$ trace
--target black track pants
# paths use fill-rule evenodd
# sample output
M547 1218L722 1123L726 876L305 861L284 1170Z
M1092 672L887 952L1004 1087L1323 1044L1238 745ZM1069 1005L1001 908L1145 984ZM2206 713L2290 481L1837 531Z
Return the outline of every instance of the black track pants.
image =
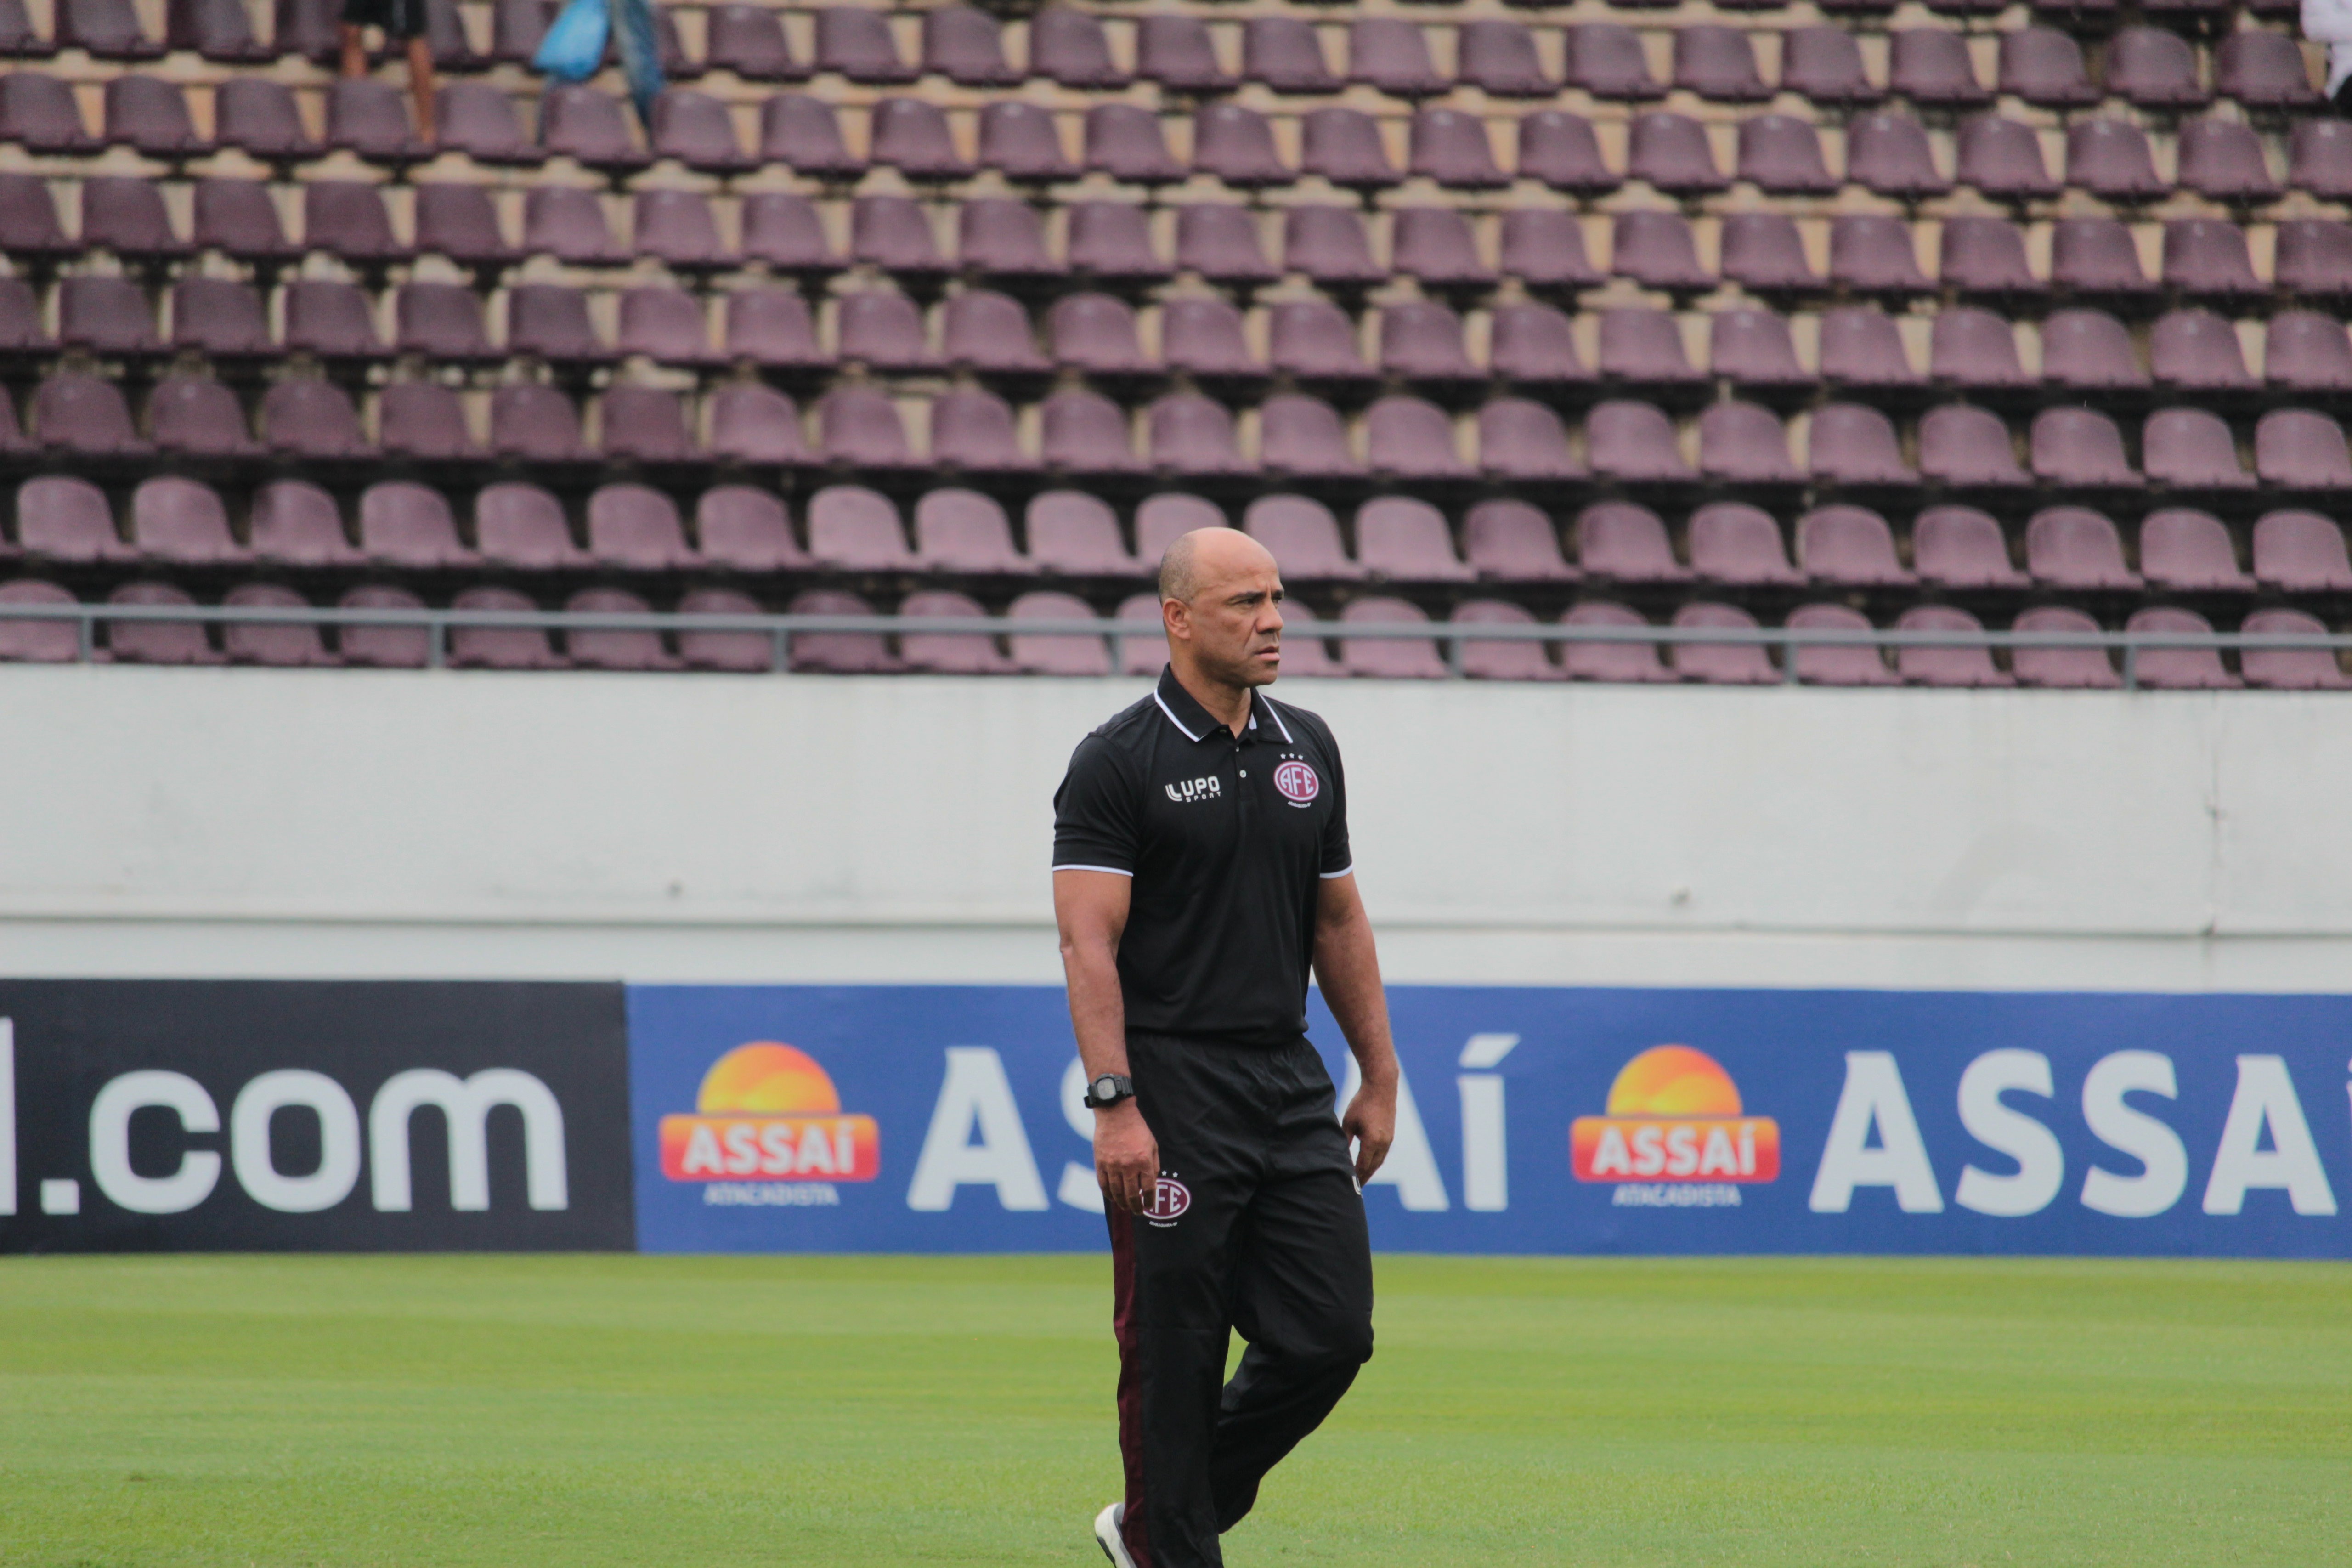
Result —
M1159 1143L1162 1183L1154 1217L1111 1212L1116 1330L1121 1358L1118 1412L1127 1484L1126 1542L1139 1568L1219 1568L1219 1535L1250 1511L1264 1475L1326 1417L1371 1352L1372 1280L1365 1218L1325 1066L1306 1041L1273 1049L1130 1033L1129 1059L1139 1106ZM1231 1332L1237 1329L1249 1346L1230 1383L1223 1377Z

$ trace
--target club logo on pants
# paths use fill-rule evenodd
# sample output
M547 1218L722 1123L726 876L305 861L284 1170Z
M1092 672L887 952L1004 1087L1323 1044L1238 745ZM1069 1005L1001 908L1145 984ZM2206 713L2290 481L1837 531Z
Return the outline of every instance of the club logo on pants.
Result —
M1311 805L1319 793L1319 779L1311 766L1303 761L1291 760L1281 763L1274 771L1274 783L1278 792L1293 805L1302 807Z
M1143 1212L1147 1222L1163 1227L1171 1226L1190 1206L1191 1195L1187 1187L1180 1181L1164 1176L1158 1179L1151 1203Z

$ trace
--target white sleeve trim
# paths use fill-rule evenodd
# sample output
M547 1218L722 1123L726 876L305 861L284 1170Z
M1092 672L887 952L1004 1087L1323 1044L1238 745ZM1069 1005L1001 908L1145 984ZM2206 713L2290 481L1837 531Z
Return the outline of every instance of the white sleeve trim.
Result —
M1091 871L1132 878L1134 874L1131 870L1100 866L1079 864L1055 864L1050 868L1055 871L1068 870Z
M1334 879L1352 874L1352 864L1336 871L1318 873L1319 879Z

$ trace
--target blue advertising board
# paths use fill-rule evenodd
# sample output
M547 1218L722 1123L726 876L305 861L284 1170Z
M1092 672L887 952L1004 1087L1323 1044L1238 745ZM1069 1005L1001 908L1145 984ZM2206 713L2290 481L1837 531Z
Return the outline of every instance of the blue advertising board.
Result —
M1407 1088L1397 1147L1365 1196L1378 1247L1462 1253L1997 1253L2344 1257L2352 1250L2342 1203L2352 1196L2352 997L1394 986L1389 994ZM1104 1244L1071 1031L1057 986L635 987L627 994L637 1239L654 1251L1089 1251ZM1347 1054L1318 998L1310 1032L1345 1093Z

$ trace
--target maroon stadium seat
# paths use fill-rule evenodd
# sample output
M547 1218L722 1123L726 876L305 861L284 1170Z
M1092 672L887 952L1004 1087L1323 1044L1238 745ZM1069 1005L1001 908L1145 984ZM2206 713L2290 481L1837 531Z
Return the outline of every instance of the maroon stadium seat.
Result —
M1770 684L1781 679L1767 649L1762 644L1675 642L1669 654L1674 669L1683 679L1711 684ZM1684 605L1675 612L1671 624L1679 628L1716 630L1754 629L1759 624L1750 613L1735 605L1702 602Z
M1340 663L1348 674L1381 679L1444 679L1449 671L1438 654L1434 639L1342 637ZM1421 624L1428 622L1426 613L1404 599L1384 596L1373 596L1349 601L1339 617L1343 624Z
M1603 377L1630 384L1666 386L1688 385L1705 379L1689 363L1679 320L1669 312L1643 308L1618 308L1601 311L1599 336L1598 369Z
M1564 671L1550 658L1540 641L1466 640L1457 645L1457 659L1462 674L1472 679L1560 680L1567 678ZM1479 599L1458 604L1448 618L1452 624L1534 626L1538 622L1526 607L1501 600Z
M1070 5L1041 7L1030 20L1028 53L1032 70L1066 87L1084 89L1125 88L1132 79L1116 64L1100 19Z
M281 479L266 483L256 491L250 508L250 539L253 554L259 561L299 567L342 567L359 564L365 557L349 542L339 509L331 496L315 485L301 480Z
M2102 513L2084 507L2063 506L2045 509L2030 519L2025 540L2027 568L2036 581L2055 587L2075 589L2137 588L2142 579L2125 564L2120 534L2112 521Z
M2352 455L2347 455L2345 431L2333 418L2320 412L2299 409L2273 409L2261 416L2255 430L2256 475L2264 483L2293 490L2340 490L2352 489Z
M371 562L401 568L424 569L476 564L479 558L461 543L447 501L438 490L414 482L396 480L372 485L361 497L359 517L360 549Z
M1903 459L1895 426L1884 411L1867 404L1844 402L1822 405L1812 411L1808 437L1808 465L1815 479L1843 487L1909 487L1917 484L1917 476Z
M2013 329L2007 320L1990 311L1969 306L1944 310L1936 319L1931 331L1929 374L1934 381L1967 391L2016 390L2032 384L2020 360ZM2043 358L2053 376L2078 369L2057 353L2049 353ZM2137 362L2130 358L2127 340L2119 344L2126 364L2137 374ZM2051 329L2045 324L2044 342L2053 342ZM2076 316L2098 314L2095 312L2074 312Z
M1550 97L1557 91L1558 84L1545 72L1532 35L1523 25L1511 20L1482 18L1465 22L1455 29L1457 79L1496 97ZM1577 76L1578 37L1571 33L1569 43L1571 79Z
M704 491L697 501L695 532L704 562L729 570L755 573L806 569L814 563L794 537L782 500L769 491L750 485L719 485Z
M2143 464L2149 480L2182 489L2239 489L2253 488L2254 479L2241 465L2234 437L2224 420L2204 408L2173 407L2152 412L2143 428Z
M848 179L865 172L866 160L848 153L833 106L808 94L787 92L772 95L761 106L760 150L762 161L782 163L799 174L821 179Z
M1433 64L1425 37L1415 21L1404 16L1360 16L1351 20L1349 50L1350 79L1368 85L1387 96L1412 99L1445 92L1451 84Z
M1107 641L1103 638L1013 633L1008 638L1012 661L1026 673L1073 676L1105 676L1113 672ZM1006 610L1006 620L1016 623L1025 620L1084 621L1095 618L1095 613L1080 597L1061 592L1030 592L1018 596Z
M1466 215L1452 208L1401 207L1391 211L1391 264L1395 271L1435 287L1492 285L1496 276L1480 258Z
M1558 190L1580 195L1597 195L1616 189L1622 179L1604 163L1591 122L1581 116L1559 110L1539 110L1519 117L1515 168L1519 176L1533 178Z
M1813 269L1792 217L1782 212L1750 212L1727 215L1721 226L1721 263L1724 277L1756 293L1769 295L1791 291L1809 292L1823 288L1823 279Z
M445 460L472 458L481 455L455 390L427 382L404 382L386 386L379 396L379 441L384 452L419 458Z
M943 74L961 87L1005 87L1019 83L1023 74L1007 64L998 20L988 13L971 5L958 3L923 13L922 59L925 70Z
M1624 583L1662 583L1688 581L1695 574L1676 560L1663 521L1649 508L1625 501L1604 501L1586 508L1574 521L1578 561L1583 574Z
M1658 645L1654 642L1572 641L1562 644L1561 660L1564 672L1570 679L1614 682L1657 682L1675 679L1661 660ZM1624 605L1605 601L1586 600L1576 605L1560 617L1564 625L1581 627L1646 627L1647 623L1637 612Z
M1779 416L1759 404L1729 400L1710 405L1701 415L1698 425L1700 470L1706 478L1730 486L1795 485L1803 476L1789 454L1787 433Z
M587 264L617 264L627 259L628 254L614 238L598 194L587 189L536 186L526 195L523 251L527 254L549 254L562 261Z
M146 410L150 437L158 450L197 457L229 458L254 456L260 450L247 431L243 412L235 392L208 377L175 374L158 382L149 396Z
M2171 184L2158 173L2145 132L2128 122L2112 119L2093 119L2077 121L2069 129L2065 168L2067 182L2109 202L2130 202L2158 199L2170 194Z
M1126 546L1116 514L1101 499L1078 490L1056 489L1039 493L1029 500L1025 519L1025 532L1032 558L1045 571L1074 576L1136 576L1148 568Z
M488 486L476 496L474 512L476 542L486 563L530 571L580 568L592 564L593 557L575 543L561 503L547 490L527 483L506 482Z
M809 554L821 564L841 570L857 572L911 571L921 564L908 544L898 510L885 496L859 486L835 485L816 491L808 503Z
M2106 416L2088 407L2047 407L2035 416L2030 437L2032 465L2036 475L2050 483L2069 488L2138 488L2144 480L2129 464L2116 424Z
M1958 647L1898 647L1895 651L1895 667L1902 679L1911 684L1951 688L2001 687L2015 685L2014 678L1994 667L1990 648ZM1895 629L1899 632L1940 633L1980 633L1982 625L1969 612L1949 605L1926 605L1907 608L1896 620Z
M1892 30L1889 36L1889 85L1892 90L1918 105L1943 108L1976 108L1990 102L1992 95L1978 78L1964 34L1942 28L1903 28Z
M1361 473L1364 466L1350 448L1345 426L1335 408L1321 399L1302 394L1281 394L1268 398L1259 410L1258 467L1270 473L1303 479L1348 478Z
M827 462L856 468L906 468L916 466L897 404L883 392L868 386L837 386L822 399L817 408L818 449Z
M1874 647L1832 644L1797 645L1790 649L1796 679L1802 683L1838 686L1877 686L1899 684L1897 676L1887 668L1882 650ZM1790 614L1786 624L1792 629L1842 632L1866 632L1874 629L1868 617L1847 605L1829 604L1801 605Z
M2011 563L2007 538L1998 520L1976 508L1945 504L1925 510L1913 521L1913 557L1920 580L1951 588L2013 588L2024 586L2030 579Z
M2113 689L2122 685L2107 651L2095 647L2021 646L2012 650L2011 662L2018 684L2033 687L2087 689ZM2078 610L2055 606L2030 609L2018 616L2013 628L2021 633L2085 634L2099 631L2098 624Z
M1779 525L1768 512L1744 502L1720 501L1700 507L1688 520L1688 532L1692 568L1702 580L1735 586L1795 585L1803 583L1805 577L1790 564Z
M1781 34L1780 88L1801 94L1822 106L1864 105L1877 102L1884 96L1880 89L1869 79L1854 35L1843 27L1814 25L1791 28Z
M1020 446L1013 413L1006 401L981 388L959 387L947 390L933 400L929 412L929 455L934 464L944 469L996 473L1033 471L1039 466Z
M1204 22L1195 16L1160 12L1141 16L1134 33L1139 76L1178 92L1205 94L1228 90L1237 83L1220 65Z
M2252 592L2256 581L2239 568L2234 544L2225 525L2210 513L2197 509L2174 507L2154 510L2142 520L2139 534L2139 569L2150 584L2188 592Z
M2150 372L2157 385L2193 393L2240 392L2251 390L2258 384L2246 366L2235 325L2209 310L2195 309L2170 311L2155 321L2149 334ZM2347 349L2344 362L2347 385L2352 385L2352 349ZM2336 328L2339 342L2343 335L2340 324Z
M760 4L727 4L711 6L706 13L706 63L710 68L729 70L745 81L766 82L804 79L810 73L807 66L794 58L777 11Z
M1858 587L1908 584L1916 579L1896 558L1892 531L1882 515L1865 507L1840 504L1815 508L1800 519L1797 530L1797 561L1811 580L1829 585Z
M1574 213L1525 208L1505 212L1500 224L1500 269L1532 288L1571 288L1601 284L1604 277L1589 260L1580 226Z
M1650 404L1614 398L1593 405L1586 416L1588 459L1595 473L1624 482L1686 482L1696 477L1679 451L1673 424L1662 411Z
M2016 461L2011 433L1999 416L1983 408L1962 405L1946 405L1930 410L1921 420L1919 430L1920 469L1927 478L1963 488L2015 488L2031 482Z
M816 11L816 66L819 70L835 71L860 84L887 85L913 81L920 72L901 58L886 13L851 6L831 6Z
M2093 308L2054 311L2043 323L2042 332L2044 378L2053 384L2078 390L2103 390L2146 387L2149 375L2140 363L2126 329L2113 316Z
M2211 97L2200 78L2196 55L2185 39L2171 30L2154 26L2136 26L2120 29L2108 43L2105 64L2105 87L2142 109L2162 110L2202 107Z
M1463 525L1465 557L1479 577L1491 581L1530 583L1573 581L1580 574L1561 555L1559 539L1549 517L1525 501L1496 498L1477 502L1465 515Z
M2335 651L2323 648L2246 648L2240 649L2239 659L2246 685L2276 689L2345 689L2352 686ZM2257 611L2247 616L2240 630L2248 635L2304 636L2326 635L2327 627L2315 618L2297 610L2273 608Z
M2339 592L2352 588L2352 559L2348 559L2343 532L2334 521L2316 512L2296 510L2271 510L2255 522L2252 536L2252 558L2256 580L2266 586L2294 593Z

